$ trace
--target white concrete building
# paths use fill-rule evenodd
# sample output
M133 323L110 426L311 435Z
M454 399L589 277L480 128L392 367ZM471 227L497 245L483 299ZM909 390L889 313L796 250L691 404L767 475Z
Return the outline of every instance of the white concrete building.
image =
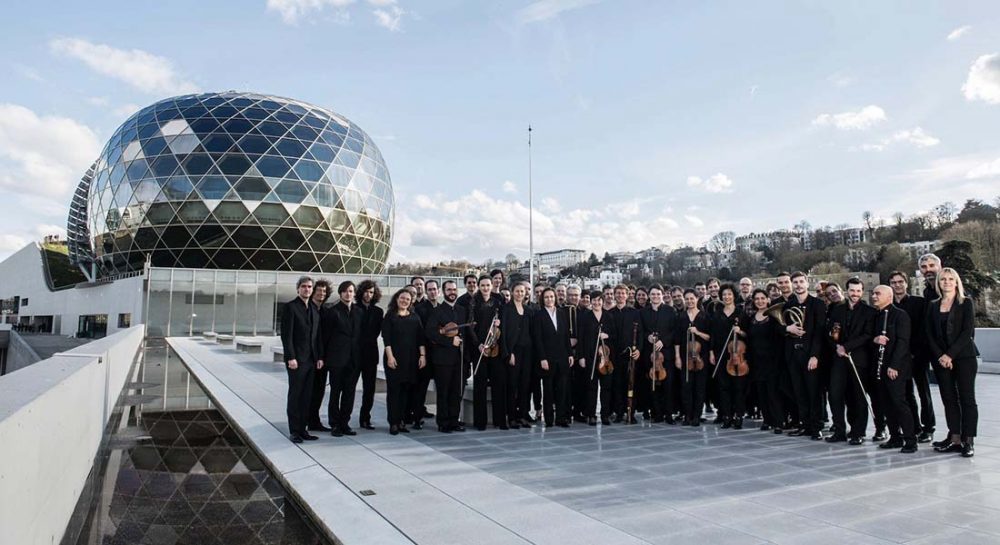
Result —
M560 268L570 267L578 264L586 260L587 256L585 250L573 249L562 249L554 251L537 253L536 257L538 265L548 265L549 267Z

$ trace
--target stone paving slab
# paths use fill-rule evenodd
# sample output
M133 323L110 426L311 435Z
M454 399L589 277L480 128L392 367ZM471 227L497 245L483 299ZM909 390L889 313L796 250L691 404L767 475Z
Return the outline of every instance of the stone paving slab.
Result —
M1000 543L1000 442L990 433L1000 421L1000 377L981 375L977 381L983 437L977 438L977 456L971 460L935 453L925 444L915 456L879 449L869 442L862 446L832 445L757 430L753 425L738 431L707 425L699 429L662 425L592 427L575 423L571 428L473 431L462 434L440 434L431 427L402 436L388 436L384 419L384 397L377 396L374 418L379 429L350 438L324 438L300 449L354 492L364 486L378 493L363 500L417 543L477 542L492 543L764 543L821 545L825 543ZM219 381L241 397L277 430L284 430L285 375L282 366L195 340L171 339L176 346L193 346L190 350ZM938 422L943 426L944 414L938 402Z

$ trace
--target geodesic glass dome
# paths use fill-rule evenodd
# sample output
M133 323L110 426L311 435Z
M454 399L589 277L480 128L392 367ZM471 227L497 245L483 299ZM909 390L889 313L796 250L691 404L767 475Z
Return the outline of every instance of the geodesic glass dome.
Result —
M113 134L97 161L80 183L71 207L67 230L72 261L83 264L96 263L100 271L114 273L141 270L148 254L154 266L204 268L312 271L328 273L382 273L391 245L394 202L390 176L378 148L366 133L347 119L327 109L290 99L255 94L230 92L180 96L160 101L135 113Z

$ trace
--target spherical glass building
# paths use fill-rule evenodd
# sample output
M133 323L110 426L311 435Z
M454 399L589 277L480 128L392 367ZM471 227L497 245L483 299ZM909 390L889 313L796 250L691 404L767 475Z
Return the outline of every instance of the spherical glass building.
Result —
M107 274L141 270L148 254L153 266L168 267L309 271L328 273L382 273L391 246L394 200L389 173L379 150L369 136L356 125L332 111L295 100L258 94L230 92L180 96L163 100L140 110L119 127L78 187L71 206L67 229L71 260Z

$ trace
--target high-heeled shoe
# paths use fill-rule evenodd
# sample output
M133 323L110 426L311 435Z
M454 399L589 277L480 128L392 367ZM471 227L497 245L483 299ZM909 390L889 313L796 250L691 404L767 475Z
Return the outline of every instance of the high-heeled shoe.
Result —
M963 445L960 443L949 443L947 446L937 447L934 448L935 452L944 453L959 453L963 451Z

